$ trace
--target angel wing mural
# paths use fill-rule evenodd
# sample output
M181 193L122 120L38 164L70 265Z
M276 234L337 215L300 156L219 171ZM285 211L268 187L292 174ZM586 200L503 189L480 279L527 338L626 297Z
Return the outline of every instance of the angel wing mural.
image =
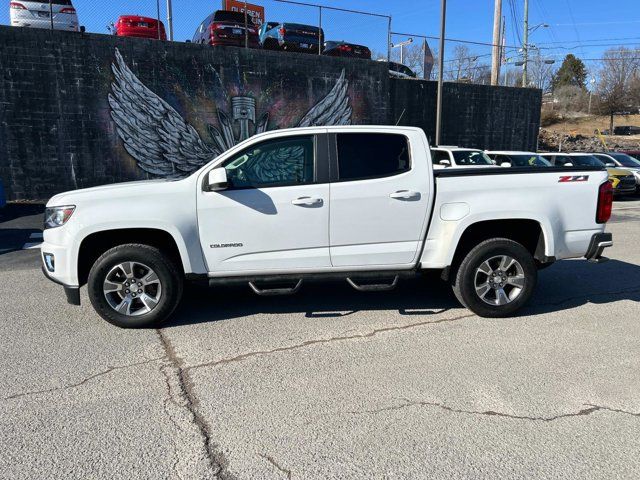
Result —
M255 99L248 97L232 97L232 117L220 110L216 111L220 127L208 125L212 143L205 143L198 133L174 108L143 84L126 64L117 48L112 69L115 78L108 99L117 132L126 150L136 161L140 169L154 176L170 178L186 176L193 172L239 142L249 137L250 122L255 125L254 133L260 133L268 129L269 116L266 112L256 122ZM350 125L352 110L348 93L348 83L343 69L336 83L326 96L310 109L296 125L301 127L339 125ZM239 124L239 136L234 135L233 121Z

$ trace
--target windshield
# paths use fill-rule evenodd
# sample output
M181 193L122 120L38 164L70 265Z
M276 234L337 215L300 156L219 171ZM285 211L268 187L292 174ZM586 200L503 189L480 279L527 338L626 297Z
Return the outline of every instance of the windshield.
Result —
M457 165L493 165L492 161L484 152L477 150L460 150L452 152Z
M517 167L542 166L551 166L551 163L539 155L535 154L511 154L507 156L512 166Z
M608 153L612 157L622 165L626 167L640 168L640 162L634 158L626 154L620 153Z
M603 162L595 157L590 155L576 155L571 157L570 155L569 160L573 165L578 166L596 166L600 167L605 165Z

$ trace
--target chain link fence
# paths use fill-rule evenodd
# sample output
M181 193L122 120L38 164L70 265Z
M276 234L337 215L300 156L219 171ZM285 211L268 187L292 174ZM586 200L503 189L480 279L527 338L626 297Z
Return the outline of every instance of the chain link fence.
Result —
M77 13L78 21L88 32L116 34L118 29L117 20L124 14L162 21L163 29L157 28L151 37L183 42L208 43L205 21L213 21L211 15L218 10L234 11L240 27L237 31L238 41L221 43L256 48L274 46L274 38L265 40L265 32L272 25L292 25L295 29L306 26L317 32L320 39L308 44L301 40L298 46L305 46L308 53L323 54L326 41L346 42L367 47L371 53L371 59L391 61L407 66L420 78L437 80L439 53L431 46L437 44L438 37L421 34L392 31L392 16L384 14L323 5L319 3L293 0L256 0L249 2L238 0L115 0L108 2L97 2L93 0L44 0L43 6L50 4L70 6L71 2ZM491 43L452 39L448 39L444 68L444 81L490 84ZM504 61L503 72L507 71L509 57L513 55L516 47L505 46L501 56ZM11 24L8 11L0 11L0 23ZM141 20L140 25L147 25L149 21ZM234 28L228 35L233 36Z

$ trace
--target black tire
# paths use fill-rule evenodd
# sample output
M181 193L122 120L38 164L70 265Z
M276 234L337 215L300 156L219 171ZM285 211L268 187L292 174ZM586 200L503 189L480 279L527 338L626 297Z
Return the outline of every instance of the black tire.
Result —
M508 317L527 303L533 293L537 280L537 269L534 259L529 251L520 244L512 240L504 238L493 238L484 241L471 250L463 259L455 275L452 287L457 298L463 305L476 314L482 317ZM501 256L506 256L516 261L519 266L514 265L503 273L499 266L488 276L479 269L487 262L495 266ZM482 299L476 288L477 284L482 284L485 276L487 280L486 286L480 285L479 289L487 288L486 301ZM498 304L498 289L507 294L503 299L509 298L508 303ZM513 286L510 282L513 277L524 278L518 282L523 283L522 287ZM494 300L494 295L496 303L487 303ZM513 299L510 298L513 293Z
M99 257L91 268L88 279L88 292L91 303L98 314L108 322L123 328L138 328L155 326L169 317L180 302L183 289L183 276L178 268L171 259L157 248L142 244L124 244L112 248ZM144 266L152 270L156 275L158 280L151 283L158 284L155 288L157 300L150 311L136 315L128 315L120 313L111 306L107 297L114 303L113 297L117 301L124 292L105 293L104 286L108 275L118 275L117 266L132 261L138 271L134 275L144 275ZM129 298L136 306L143 303L140 293L137 300ZM146 299L146 289L154 287L151 285L138 287L145 290L144 294ZM148 305L145 301L141 311ZM137 288L133 282L131 288ZM130 294L136 296L135 292Z

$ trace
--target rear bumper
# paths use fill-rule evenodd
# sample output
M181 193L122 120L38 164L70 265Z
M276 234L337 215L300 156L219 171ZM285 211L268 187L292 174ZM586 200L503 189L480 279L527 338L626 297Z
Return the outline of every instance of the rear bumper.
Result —
M279 43L280 47L289 51L304 53L318 53L319 47L317 40L313 44L311 40L307 41L303 40L302 41L280 40ZM302 44L306 44L310 46L306 48L302 48Z
M585 258L591 262L600 263L609 259L602 256L604 249L613 246L612 233L597 233L592 236Z

